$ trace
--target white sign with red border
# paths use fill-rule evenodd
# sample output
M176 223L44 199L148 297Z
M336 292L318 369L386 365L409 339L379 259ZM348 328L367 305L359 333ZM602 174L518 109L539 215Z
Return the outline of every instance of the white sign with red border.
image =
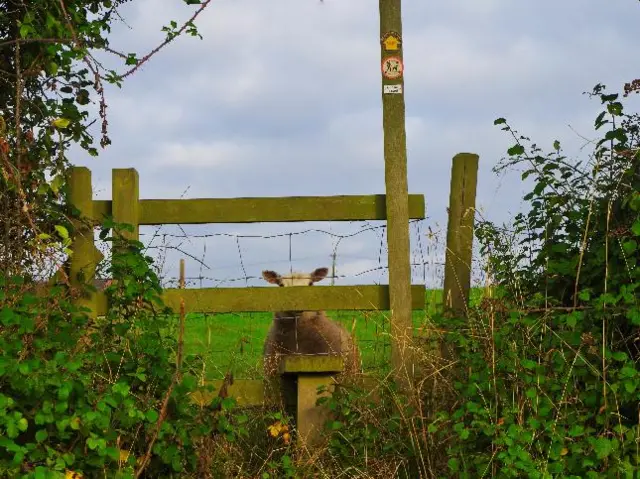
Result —
M401 58L397 56L390 56L392 57L387 57L382 60L381 69L383 77L390 80L397 79L402 77L404 68L403 63Z

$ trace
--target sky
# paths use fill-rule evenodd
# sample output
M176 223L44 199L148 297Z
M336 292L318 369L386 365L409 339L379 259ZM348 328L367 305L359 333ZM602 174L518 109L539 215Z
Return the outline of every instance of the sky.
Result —
M174 41L118 87L106 88L111 145L95 159L77 149L71 152L72 163L92 169L95 199L111 199L111 168L135 168L139 174L141 199L384 194L384 180L378 3L371 0L214 0L196 22L203 39L185 36ZM548 152L557 138L569 157L583 157L589 152L588 140L596 137L592 124L601 106L582 93L603 82L614 92L638 75L637 46L640 42L640 3L635 0L518 0L405 0L402 6L409 192L426 196L427 220L411 223L413 281L437 287L442 283L451 158L461 151L480 155L477 206L480 216L502 224L524 207L520 199L527 189L517 172L497 176L492 170L514 141L492 122L501 116ZM308 271L335 263L336 284L387 283L384 223L329 222L141 227L141 238L157 261L167 286L177 277L179 258L185 258L189 286L265 286L260 276L263 269ZM187 20L196 6L185 6L182 0L134 0L120 8L124 22L113 26L111 48L144 55L163 40L162 25ZM475 257L474 280L482 281L481 257ZM113 58L101 57L107 65L117 65Z

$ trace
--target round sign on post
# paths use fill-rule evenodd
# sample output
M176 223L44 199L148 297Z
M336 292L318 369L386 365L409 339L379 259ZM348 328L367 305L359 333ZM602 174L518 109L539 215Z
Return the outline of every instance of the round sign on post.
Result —
M404 66L401 58L397 56L383 58L382 62L381 69L383 77L389 80L398 79L403 76L403 70Z

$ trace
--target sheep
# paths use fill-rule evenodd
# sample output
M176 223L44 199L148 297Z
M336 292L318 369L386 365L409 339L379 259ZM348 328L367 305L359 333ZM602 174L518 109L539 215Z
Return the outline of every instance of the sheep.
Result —
M273 385L278 383L273 382L278 373L279 362L282 355L302 354L307 355L320 355L329 354L342 355L344 359L344 376L352 377L360 371L360 356L357 346L349 333L339 324L328 318L323 311L283 311L274 313L274 318L266 339L263 350L265 379ZM311 273L293 273L286 276L282 276L276 272L267 270L262 272L263 277L269 284L275 284L280 287L303 286L310 286L326 277L328 273L328 268L319 268Z

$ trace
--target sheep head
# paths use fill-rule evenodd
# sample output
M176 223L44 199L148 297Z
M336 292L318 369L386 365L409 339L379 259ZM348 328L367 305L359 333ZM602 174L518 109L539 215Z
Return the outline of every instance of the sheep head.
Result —
M281 287L300 286L311 286L316 282L320 281L326 277L328 273L328 268L324 267L322 268L318 268L310 273L292 273L288 275L281 275L274 271L266 270L261 273L263 277L268 283L275 284Z

